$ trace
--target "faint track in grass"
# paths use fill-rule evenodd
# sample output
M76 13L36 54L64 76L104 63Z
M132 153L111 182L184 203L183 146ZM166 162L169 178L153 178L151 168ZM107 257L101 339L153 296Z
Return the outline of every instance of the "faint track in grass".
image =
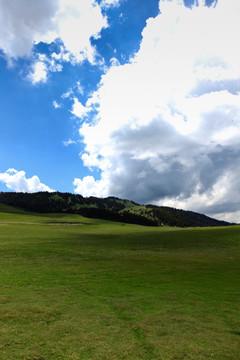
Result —
M120 309L111 302L101 297L98 297L90 291L85 289L82 286L81 291L81 292L90 297L95 298L98 302L98 303L108 307L113 314L115 315L116 319L120 320L125 326L126 329L131 333L133 337L138 343L142 348L143 353L141 357L142 360L159 360L159 356L157 355L156 355L154 347L152 346L146 338L146 336L144 332L140 327L133 323L133 320L126 314Z

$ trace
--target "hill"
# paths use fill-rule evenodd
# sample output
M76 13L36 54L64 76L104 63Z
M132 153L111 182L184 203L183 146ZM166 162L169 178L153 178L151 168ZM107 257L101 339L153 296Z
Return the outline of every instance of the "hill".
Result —
M93 197L86 198L82 196L69 193L63 193L59 192L51 193L46 192L26 193L0 192L0 203L11 206L17 207L28 211L32 211L40 213L63 213L78 214L86 217L103 219L150 226L166 226L189 227L222 226L232 225L224 221L220 221L198 213L167 207L151 205L141 205L131 201L114 197L101 198Z

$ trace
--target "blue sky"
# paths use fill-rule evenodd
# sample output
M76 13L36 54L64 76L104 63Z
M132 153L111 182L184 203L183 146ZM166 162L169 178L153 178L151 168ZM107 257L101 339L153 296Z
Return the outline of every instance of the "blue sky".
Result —
M84 176L91 173L82 163L79 154L84 148L78 133L79 120L70 113L72 99L61 99L62 95L72 89L72 96L76 96L85 102L87 98L87 94L95 89L104 71L103 66L90 64L87 60L78 64L64 63L62 71L49 74L48 82L40 81L34 84L26 79L32 62L32 57L14 59L14 64L8 68L6 56L3 52L0 59L1 75L0 93L1 97L1 129L0 140L1 172L10 167L19 170L24 169L28 177L38 174L42 182L59 191L66 191L73 192L73 179L77 176ZM101 36L98 40L91 39L92 43L97 47L98 55L102 57L105 66L109 66L111 58L116 57L121 63L125 63L134 51L138 49L141 38L141 33L147 18L158 14L158 1L151 1L143 2L139 0L130 0L116 6L110 6L102 9L102 13L108 18L109 27L101 32ZM58 45L41 43L31 49L36 53L51 54L52 48L59 52ZM78 92L76 85L79 81L84 89L84 94ZM70 139L77 142L71 146L64 146L64 142ZM53 105L53 101L61 102L61 108L55 109ZM1 191L8 190L2 182Z
M58 191L79 193L85 196L117 196L134 200L141 203L153 203L202 212L221 219L239 221L240 211L238 203L240 192L238 184L240 132L240 54L238 37L240 8L237 0L200 1L158 0L44 0L39 3L29 0L7 2L0 0L0 67L1 71L0 94L0 191Z

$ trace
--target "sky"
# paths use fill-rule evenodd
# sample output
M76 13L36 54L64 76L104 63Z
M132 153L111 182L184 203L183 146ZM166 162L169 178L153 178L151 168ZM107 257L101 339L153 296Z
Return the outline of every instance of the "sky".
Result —
M136 201L141 204L149 203L196 211L219 219L240 222L240 187L239 183L240 165L240 2L236 0L77 0L0 0L0 191L34 192L39 191L60 191L100 197L115 196Z

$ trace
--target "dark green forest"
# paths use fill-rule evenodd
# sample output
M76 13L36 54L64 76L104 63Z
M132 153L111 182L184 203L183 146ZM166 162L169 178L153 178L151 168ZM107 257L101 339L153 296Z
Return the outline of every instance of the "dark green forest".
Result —
M29 211L41 213L65 213L78 214L86 217L102 219L149 226L165 226L188 227L223 226L232 225L224 221L220 221L198 213L167 207L151 205L141 205L129 200L121 199L114 197L101 198L93 197L86 197L69 193L56 192L52 193L46 192L28 193L0 192L0 203L17 207Z

